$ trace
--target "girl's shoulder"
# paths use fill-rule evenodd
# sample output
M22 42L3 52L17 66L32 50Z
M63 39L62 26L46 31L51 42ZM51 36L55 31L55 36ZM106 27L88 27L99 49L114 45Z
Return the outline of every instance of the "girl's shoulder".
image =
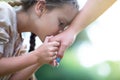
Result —
M9 23L14 20L15 17L16 19L16 13L15 9L6 2L2 1L0 1L0 23L7 23L5 24ZM3 25L1 24L0 24L1 26Z
M10 13L8 12L13 12L14 13L15 12L14 8L7 3L8 2L0 1L0 12L6 12ZM2 13L0 13L0 14L1 14Z
M5 9L9 8L7 9L12 9L12 8L7 2L1 1L0 2L0 8L3 9L1 8Z
M4 31L1 33L2 35L3 40L4 38L8 38L9 37L9 33L7 33L14 30L15 32L16 28L16 23L17 25L16 16L16 12L13 7L12 7L7 3L3 1L0 1L0 31ZM1 40L1 36L0 34L0 38Z

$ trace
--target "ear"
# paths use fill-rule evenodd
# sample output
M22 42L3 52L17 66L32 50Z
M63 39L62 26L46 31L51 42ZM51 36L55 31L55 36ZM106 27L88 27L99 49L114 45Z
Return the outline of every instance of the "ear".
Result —
M35 6L35 11L36 13L39 17L45 12L46 8L45 1L44 0L40 1L42 0L38 0L38 1Z

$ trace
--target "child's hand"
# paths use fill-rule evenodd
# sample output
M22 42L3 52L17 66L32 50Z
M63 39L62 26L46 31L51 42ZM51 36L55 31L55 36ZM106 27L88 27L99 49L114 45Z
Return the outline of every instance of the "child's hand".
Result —
M46 38L43 44L34 51L36 55L39 59L39 63L42 64L50 63L51 62L56 59L56 57L59 45L60 45L59 42L55 41L49 42L49 39L52 37L46 37Z

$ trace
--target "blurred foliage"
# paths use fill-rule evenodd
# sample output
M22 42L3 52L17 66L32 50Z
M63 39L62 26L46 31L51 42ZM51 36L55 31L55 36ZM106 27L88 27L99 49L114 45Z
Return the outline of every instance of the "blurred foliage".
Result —
M68 51L67 53L66 51L65 58L63 58L63 59L58 67L52 67L48 65L45 65L39 69L36 73L36 78L37 76L38 80L96 80L97 78L97 77L93 75L95 74L93 74L83 67L78 64L77 63L77 59L76 61L75 56Z
M37 76L38 80L120 80L120 75L119 77L120 69L120 62L116 62L108 61L101 63L91 67L86 68L79 63L81 62L78 62L78 60L74 54L76 53L76 49L83 43L86 42L90 42L90 41L85 30L83 31L78 35L76 40L74 44L67 50L66 51L64 57L61 62L59 66L60 67L52 67L49 65L45 65L40 68L36 73L36 78ZM105 67L106 63L108 66L109 67ZM99 68L102 66L102 67L100 70ZM98 73L101 72L103 73ZM107 71L108 69L108 73Z
M95 66L88 68L83 67L82 65L78 64L79 63L73 54L65 54L65 57L61 62L59 66L60 67L52 67L49 65L45 65L40 68L36 73L36 78L37 76L38 80L120 80L120 75L119 77L120 69L120 62L114 62L110 61L106 62L110 67L110 73L106 76L102 75L101 76L98 72L99 67L102 65L104 65L104 63L99 64ZM105 69L101 71L103 72L103 75L105 71L106 73ZM67 53L69 53L68 51Z

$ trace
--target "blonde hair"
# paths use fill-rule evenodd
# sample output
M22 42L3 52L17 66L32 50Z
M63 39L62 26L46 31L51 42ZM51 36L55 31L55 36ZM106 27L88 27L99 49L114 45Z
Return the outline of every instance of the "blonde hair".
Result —
M16 6L18 6L22 5L22 2L20 1L10 1L7 3L13 7Z

